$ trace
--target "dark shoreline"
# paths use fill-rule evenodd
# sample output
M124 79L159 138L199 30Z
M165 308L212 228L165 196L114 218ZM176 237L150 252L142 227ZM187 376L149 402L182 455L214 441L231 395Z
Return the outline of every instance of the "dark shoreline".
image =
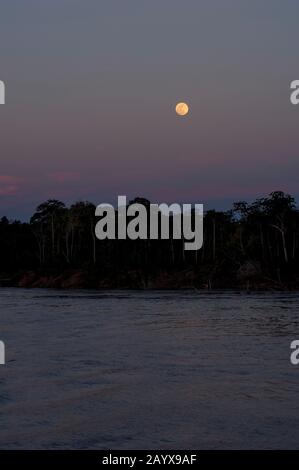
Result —
M247 280L221 278L207 281L196 271L191 269L187 269L180 271L161 271L153 274L145 274L144 272L136 270L129 270L125 272L109 273L93 272L76 269L65 271L61 273L45 271L24 271L12 274L0 275L0 287L39 288L68 289L90 289L101 290L105 289L116 290L193 290L201 292L210 292L218 290L237 290L247 292L270 291L295 291L299 290L299 281L295 280L288 282L280 282L264 277Z
M230 211L222 212L210 210L204 214L203 245L199 251L186 250L181 239L174 238L172 232L167 239L158 238L154 240L139 238L133 239L108 239L98 240L95 234L96 218L93 203L80 201L67 207L62 201L51 199L38 206L29 223L12 222L6 217L0 218L0 286L40 288L89 289L195 289L206 291L220 289L236 289L248 292L255 291L293 291L299 289L299 211L293 197L280 191L274 191L267 197L257 199L249 204L243 201L236 202ZM131 203L141 204L148 210L151 202L143 198L135 198Z

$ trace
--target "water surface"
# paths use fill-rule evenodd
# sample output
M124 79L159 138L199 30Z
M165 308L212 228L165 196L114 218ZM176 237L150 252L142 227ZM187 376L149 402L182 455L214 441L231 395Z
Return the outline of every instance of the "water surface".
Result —
M0 449L228 449L233 448L250 449L299 448L299 368L290 364L290 341L299 338L298 294L263 293L248 295L229 292L199 293L191 291L176 292L72 291L7 289L0 290L0 339L6 343L7 365L0 367Z

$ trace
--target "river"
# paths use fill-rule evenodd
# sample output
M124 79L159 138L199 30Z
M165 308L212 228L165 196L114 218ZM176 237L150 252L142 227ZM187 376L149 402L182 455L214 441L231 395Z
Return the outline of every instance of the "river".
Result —
M0 449L239 449L299 449L299 367L290 364L290 342L299 338L299 293L258 293L249 295L231 292L155 291L77 291L0 288L0 339L5 343L6 365L0 367Z

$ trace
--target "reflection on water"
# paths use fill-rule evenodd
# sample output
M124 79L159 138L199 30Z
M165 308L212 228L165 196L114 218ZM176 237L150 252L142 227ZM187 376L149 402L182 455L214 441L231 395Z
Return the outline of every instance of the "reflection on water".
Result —
M299 338L298 294L255 294L175 292L113 292L0 289L0 339L6 343L7 366L0 366L0 448L5 448L150 449L299 448L299 368L290 364L290 341Z

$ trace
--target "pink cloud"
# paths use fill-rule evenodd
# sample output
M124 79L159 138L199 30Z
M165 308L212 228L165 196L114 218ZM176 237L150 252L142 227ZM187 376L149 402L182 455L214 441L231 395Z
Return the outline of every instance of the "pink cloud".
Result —
M23 179L14 176L6 175L0 175L0 196L12 196L16 195L19 189L19 184L22 180Z
M65 171L60 171L58 172L57 172L49 174L50 179L55 182L58 183L60 183L71 182L79 180L80 176L81 175L77 172Z

